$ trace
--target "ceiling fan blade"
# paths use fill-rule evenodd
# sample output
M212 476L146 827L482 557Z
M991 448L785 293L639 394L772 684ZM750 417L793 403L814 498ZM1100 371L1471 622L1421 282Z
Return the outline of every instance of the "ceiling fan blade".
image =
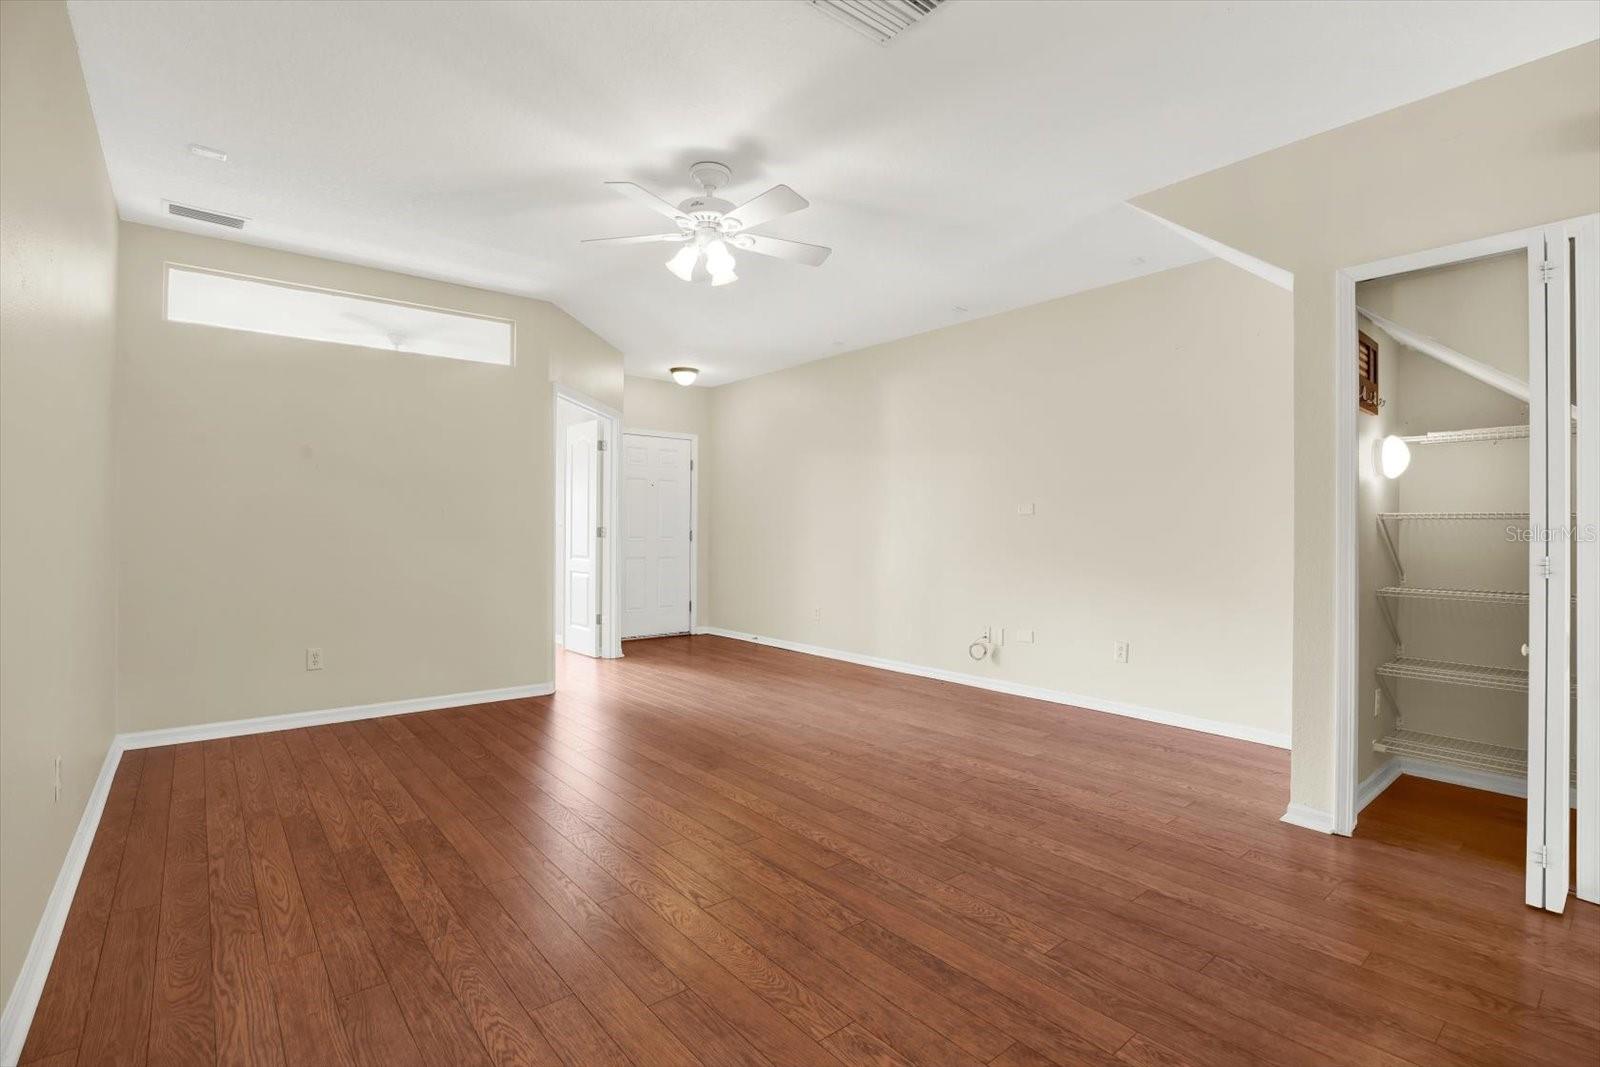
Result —
M777 218L806 208L810 203L786 185L778 185L729 211L722 222L732 230L747 230Z
M651 234L600 239L585 239L579 243L587 244L628 245L649 243L668 242L678 243L689 240L690 234L679 232Z
M688 221L688 217L676 206L653 193L634 183L622 181L606 181L605 185L647 207L671 219Z
M752 234L739 234L732 242L735 248L759 254L812 266L820 266L829 256L832 250L827 247L779 238Z

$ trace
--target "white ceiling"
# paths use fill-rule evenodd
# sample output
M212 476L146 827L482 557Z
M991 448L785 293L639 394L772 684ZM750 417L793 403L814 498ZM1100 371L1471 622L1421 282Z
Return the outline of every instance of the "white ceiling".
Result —
M164 215L164 198L250 218L241 240L553 300L623 351L630 372L661 376L671 363L696 362L718 383L1186 263L1206 254L1123 204L1131 196L1586 41L1600 35L1600 3L1061 3L955 0L884 48L795 1L596 0L496 3L73 0L70 9L117 200L124 218L227 237L230 233ZM668 247L581 248L579 239L657 231L665 220L601 187L604 179L633 179L675 201L689 194L687 165L704 158L731 165L735 203L783 181L813 204L761 231L835 248L821 269L742 255L739 283L715 289L681 283L662 268ZM192 141L227 151L226 164L189 155Z

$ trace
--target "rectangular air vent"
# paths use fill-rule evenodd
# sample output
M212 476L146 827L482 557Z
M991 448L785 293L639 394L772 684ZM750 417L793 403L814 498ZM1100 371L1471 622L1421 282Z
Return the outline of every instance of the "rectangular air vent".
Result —
M858 33L884 46L903 31L931 14L945 0L809 0L811 6Z
M166 201L168 214L235 229L242 229L247 221L242 218Z

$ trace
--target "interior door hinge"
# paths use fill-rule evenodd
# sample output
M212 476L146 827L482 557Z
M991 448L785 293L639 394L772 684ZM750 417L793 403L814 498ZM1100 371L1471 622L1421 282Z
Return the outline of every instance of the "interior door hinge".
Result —
M595 617L595 622L596 626L600 625L602 621L602 615L598 612Z
M601 538L603 539L606 535L606 528L603 526L597 526L597 538Z
M1538 576L1547 581L1553 577L1553 562L1549 554L1538 558Z
M1541 868L1547 869L1551 866L1548 846L1540 846L1531 852L1531 858L1534 864Z
M607 442L603 439L597 439L597 451L604 452L607 450Z
M691 529L689 532L689 538L688 538L691 543L694 541L694 531Z
M1555 280L1558 272L1558 265L1555 261L1549 260L1539 263L1539 270L1542 282L1547 285Z
M695 468L695 461L691 459L689 463L689 470L692 472Z

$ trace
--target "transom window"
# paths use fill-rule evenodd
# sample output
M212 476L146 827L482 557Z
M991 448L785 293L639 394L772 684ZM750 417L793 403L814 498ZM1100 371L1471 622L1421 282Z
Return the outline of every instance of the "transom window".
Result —
M508 366L513 363L513 323L504 320L170 264L167 269L166 316L169 321Z

